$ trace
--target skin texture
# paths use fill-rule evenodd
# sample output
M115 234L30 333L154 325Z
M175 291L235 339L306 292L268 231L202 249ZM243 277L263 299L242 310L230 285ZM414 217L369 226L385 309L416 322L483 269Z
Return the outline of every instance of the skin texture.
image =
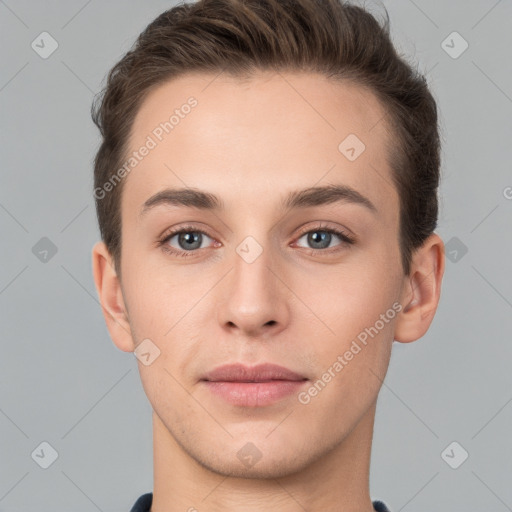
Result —
M118 277L105 245L99 241L93 248L93 275L111 338L118 348L131 353L143 339L150 339L161 353L148 367L138 360L142 384L153 409L154 472L153 512L168 511L272 511L289 512L331 510L350 512L372 511L368 479L376 400L387 371L393 340L406 343L421 338L429 328L438 304L444 267L444 245L435 233L414 254L410 276L403 275L398 239L399 200L387 161L387 144L394 144L384 120L384 110L371 92L349 83L334 83L317 74L260 72L248 81L224 75L190 74L158 86L144 101L132 126L131 149L137 150L156 127L193 95L199 104L127 175L122 198L122 281ZM294 394L266 407L236 407L211 394L200 380L205 372L226 363L239 362L252 365L267 361L285 366L315 382L345 353L359 334L374 324L397 302L401 310L344 366L306 405ZM378 212L348 201L291 210L279 209L280 201L290 191L325 185L349 185L372 201ZM221 197L225 209L214 212L185 206L160 205L140 216L141 207L150 196L167 187L200 189ZM165 232L189 224L207 233L200 247L185 258L166 253L157 243ZM316 252L307 234L320 228L340 228L357 239L351 246L335 236ZM350 162L337 148L349 134L355 134L367 146L357 159ZM250 264L235 250L250 235L264 251ZM244 465L236 454L248 443L253 443L262 457L253 466ZM166 243L178 251L187 252L177 235Z

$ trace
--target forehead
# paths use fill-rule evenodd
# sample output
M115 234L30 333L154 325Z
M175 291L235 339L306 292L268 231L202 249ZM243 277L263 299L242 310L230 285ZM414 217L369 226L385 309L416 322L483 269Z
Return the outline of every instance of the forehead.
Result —
M390 222L398 207L398 198L392 182L387 156L394 142L385 122L385 112L377 98L367 89L347 81L335 82L317 74L262 72L250 78L242 79L233 76L195 73L181 76L158 86L149 93L140 107L131 130L130 153L146 146L151 147L128 174L123 194L123 209L132 212L139 209L147 197L161 189L171 187L192 187L207 190L223 198L223 202L229 205L237 202L262 208L283 196L286 192L319 184L334 183L350 186L367 195L384 212L388 211Z

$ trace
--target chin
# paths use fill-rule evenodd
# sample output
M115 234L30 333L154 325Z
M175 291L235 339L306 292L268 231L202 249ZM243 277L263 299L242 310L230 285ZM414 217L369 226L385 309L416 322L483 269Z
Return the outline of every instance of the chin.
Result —
M305 460L299 460L295 457L286 458L280 457L278 453L274 453L271 458L265 458L264 454L253 466L249 461L245 462L240 461L235 452L235 457L229 459L217 457L215 461L196 459L198 463L210 471L226 477L234 478L255 479L269 479L282 478L298 472L304 468L305 464Z

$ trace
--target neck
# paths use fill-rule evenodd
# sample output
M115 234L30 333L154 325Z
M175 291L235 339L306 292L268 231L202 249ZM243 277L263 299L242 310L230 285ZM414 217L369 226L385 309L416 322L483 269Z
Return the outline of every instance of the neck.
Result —
M261 511L300 512L307 510L311 512L329 511L342 512L374 512L369 493L369 469L376 401L347 436L338 444L323 454L320 458L299 470L289 474L285 472L280 478L240 478L212 471L191 455L180 445L162 422L157 414L153 411L154 477L152 512L257 512Z

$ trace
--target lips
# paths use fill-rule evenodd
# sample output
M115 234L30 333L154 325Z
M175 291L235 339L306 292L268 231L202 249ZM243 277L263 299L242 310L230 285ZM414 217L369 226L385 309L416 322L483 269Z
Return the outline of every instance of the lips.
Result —
M229 364L218 367L206 373L200 380L214 382L238 382L253 383L278 381L300 381L309 380L304 376L299 374L287 368L277 365L269 363L265 363L254 366L248 366L238 363L233 364Z
M309 379L287 368L269 363L252 366L248 366L241 364L229 364L216 368L205 374L201 380L203 386L214 396L233 406L245 408L250 407L263 407L278 403L298 393L306 384Z

